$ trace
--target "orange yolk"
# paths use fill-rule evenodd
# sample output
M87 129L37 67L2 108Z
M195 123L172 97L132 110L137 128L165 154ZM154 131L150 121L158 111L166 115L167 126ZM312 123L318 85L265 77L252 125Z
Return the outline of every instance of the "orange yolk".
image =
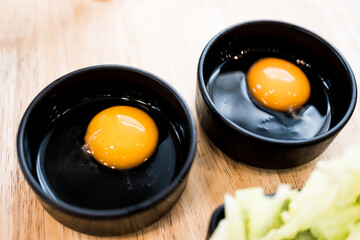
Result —
M157 147L158 139L158 130L155 122L149 115L139 109L128 106L115 106L106 109L97 114L89 123L85 137L85 146L88 152L90 152L95 159L102 164L111 168L124 169L135 167L139 165L151 157Z
M308 79L301 69L288 61L276 58L264 58L254 63L251 67L247 75L247 81L248 87L256 101L265 107L277 111L287 111L298 108L306 103L310 96L310 84Z

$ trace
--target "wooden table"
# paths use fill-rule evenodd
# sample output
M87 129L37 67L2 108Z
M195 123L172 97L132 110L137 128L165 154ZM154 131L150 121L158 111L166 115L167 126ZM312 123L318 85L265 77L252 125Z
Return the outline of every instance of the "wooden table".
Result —
M167 81L179 91L186 100L195 117L195 94L197 63L202 50L210 39L221 30L233 24L254 19L269 19L282 20L302 26L322 36L334 45L345 57L352 67L356 77L360 80L360 1L352 0L343 1L327 0L290 1L284 0L271 1L259 0L251 1L195 0L191 1L169 0L60 0L36 1L0 0L0 142L0 239L104 239L78 233L67 228L53 219L42 207L22 175L17 160L15 140L20 119L32 99L47 85L59 77L73 70L88 66L100 64L116 64L129 65L144 69L157 75ZM139 232L113 239L204 239L212 211L223 202L224 193L234 193L235 189L253 186L263 186L266 193L273 193L280 183L289 183L295 188L301 188L307 179L317 160L330 158L341 155L349 145L360 142L360 111L357 107L351 120L327 150L316 160L306 165L294 169L279 171L271 171L253 168L232 161L207 140L197 122L198 132L198 147L186 190L174 208L158 222Z

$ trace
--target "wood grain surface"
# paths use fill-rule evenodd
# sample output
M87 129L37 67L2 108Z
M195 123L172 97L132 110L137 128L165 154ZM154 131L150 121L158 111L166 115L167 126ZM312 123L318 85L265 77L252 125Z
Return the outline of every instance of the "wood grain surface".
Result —
M280 20L296 24L311 30L329 41L343 54L350 64L357 78L360 79L360 1L354 0L339 1L315 0L298 1L278 0L274 1L258 0L247 1L207 0L182 1L178 0L37 0L30 1L11 0L0 0L0 182L0 239L107 239L81 234L66 227L54 220L42 207L24 178L19 167L16 152L16 136L19 123L24 112L31 101L45 86L64 74L83 67L100 64L118 64L134 66L151 72L167 81L180 92L190 107L195 118L195 94L197 63L200 55L207 42L217 33L232 24L255 19L269 19ZM294 169L274 171L253 168L235 162L228 158L207 139L197 121L198 145L196 156L185 192L172 210L159 221L145 229L133 234L108 239L204 239L212 211L223 202L224 193L233 193L236 189L254 186L263 186L266 193L273 193L280 183L288 183L294 188L301 188L319 159L329 159L342 154L349 145L360 143L360 112L358 107L348 124L329 147L319 158L308 164Z

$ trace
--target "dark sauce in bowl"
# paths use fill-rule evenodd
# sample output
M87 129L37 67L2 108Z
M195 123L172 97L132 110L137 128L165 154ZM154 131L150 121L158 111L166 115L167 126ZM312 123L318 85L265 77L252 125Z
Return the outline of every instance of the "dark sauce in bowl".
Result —
M84 208L104 210L130 206L141 202L152 197L168 186L178 173L180 161L179 139L177 137L176 129L161 110L144 102L118 97L103 97L86 102L81 103L62 113L48 128L39 148L36 165L36 173L42 188L47 194L56 200L61 201ZM155 121L159 130L159 140L157 148L153 155L146 162L135 168L122 170L112 169L102 165L83 149L85 132L90 121L97 113L106 108L118 105L127 105L136 107L148 113Z
M209 94L216 108L226 117L238 126L254 133L264 136L277 139L292 140L308 139L320 134L325 133L330 127L332 113L328 87L319 74L311 68L311 65L302 60L288 54L282 54L279 50L269 49L250 48L237 54L225 59L214 71L206 85ZM311 87L311 94L307 103L295 112L279 112L260 106L253 98L247 88L246 75L252 64L265 57L272 57L284 59L298 66L306 75L309 80Z

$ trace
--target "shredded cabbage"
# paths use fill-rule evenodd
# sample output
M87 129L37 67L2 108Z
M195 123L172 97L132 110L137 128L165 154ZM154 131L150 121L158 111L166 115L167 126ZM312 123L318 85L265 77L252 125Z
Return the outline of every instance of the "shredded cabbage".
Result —
M252 188L237 190L234 197L225 195L225 218L220 222L210 240L287 240L291 239L296 240L360 240L360 149L353 147L346 152L344 156L331 160L318 162L305 185L301 191L291 190L289 186L283 184L279 186L275 195L270 197L265 195L262 188Z

